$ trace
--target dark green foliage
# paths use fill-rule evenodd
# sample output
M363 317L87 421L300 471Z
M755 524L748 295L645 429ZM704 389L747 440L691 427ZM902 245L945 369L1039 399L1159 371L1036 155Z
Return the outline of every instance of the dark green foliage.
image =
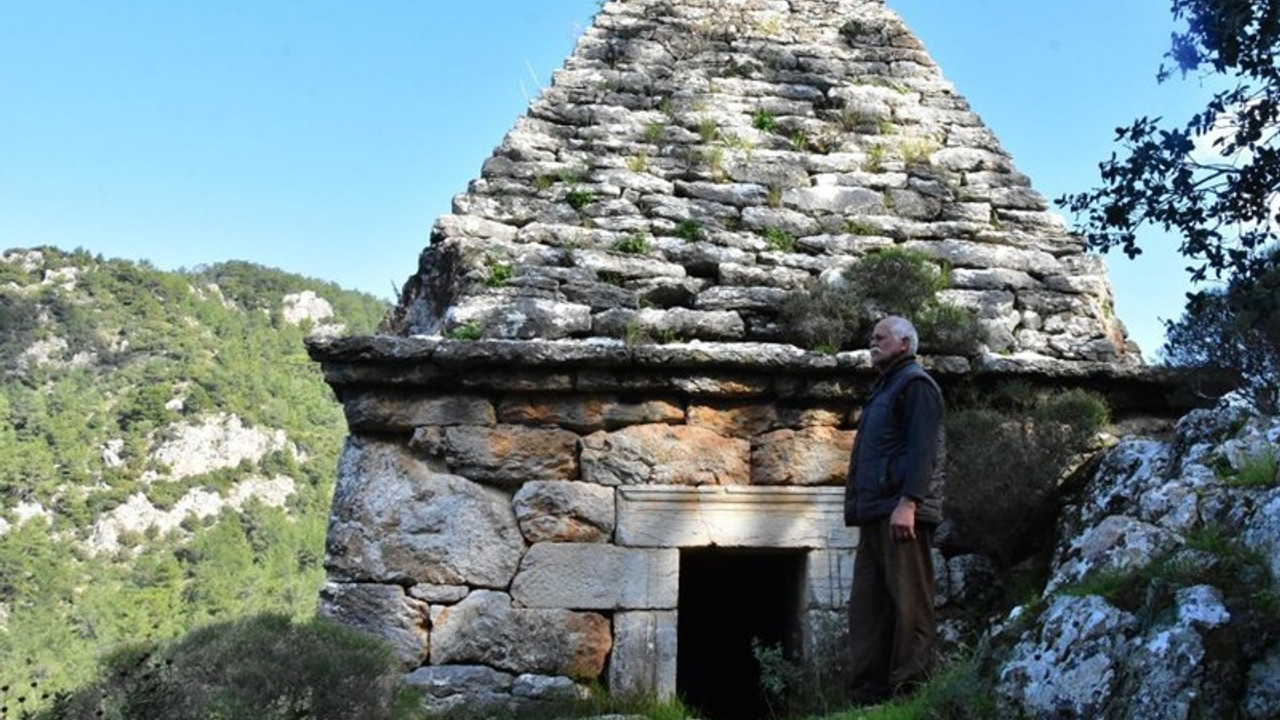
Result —
M333 622L318 618L299 624L280 614L265 614L199 628L176 642L137 644L111 653L104 662L100 681L60 699L48 712L36 714L32 720L86 720L99 717L122 720L231 718L345 720L353 718L376 720L406 715L396 707L399 664L387 645Z
M890 248L866 256L847 267L837 283L814 283L807 291L793 293L781 309L782 320L799 343L810 348L829 351L864 347L875 322L887 315L901 315L913 321L920 335L920 352L939 354L971 354L983 340L983 330L970 310L939 302L936 298L938 292L948 286L948 274L921 253Z
M566 202L576 211L584 211L585 207L595 201L595 196L592 192L579 188L575 187L566 192L565 197Z
M206 621L274 610L302 617L312 614L322 574L321 557L334 472L345 427L341 409L302 344L307 327L285 323L280 309L284 295L309 290L332 303L336 320L353 333L371 333L387 307L382 301L320 282L245 263L227 263L180 273L161 272L144 263L102 259L85 252L40 248L36 271L0 262L0 391L0 514L12 527L0 537L0 600L7 612L0 635L0 684L16 687L37 680L48 703L62 690L88 680L98 653L125 641L172 638ZM224 492L250 475L292 477L296 489L283 509L256 505L204 519L189 517L175 534L135 533L121 538L125 550L92 554L85 543L95 521L139 492L163 510L195 488ZM143 471L168 472L148 456L181 422L198 424L218 413L235 414L247 428L283 430L303 455L281 450L254 462L184 478L140 482ZM9 510L21 501L38 505L50 515L21 523ZM52 348L46 361L23 355L37 339ZM68 278L66 283L39 284L45 275Z
M1158 77L1163 83L1175 74L1212 77L1209 86L1221 86L1201 110L1180 126L1159 118L1142 117L1115 132L1121 150L1100 164L1102 186L1082 193L1066 195L1057 201L1082 218L1080 228L1090 248L1102 250L1118 247L1132 258L1141 252L1136 236L1139 227L1157 226L1180 240L1179 252L1190 261L1191 278L1198 281L1210 276L1262 289L1246 299L1257 323L1280 314L1280 284L1274 282L1278 258L1273 251L1280 242L1280 227L1275 218L1275 203L1280 194L1280 37L1280 6L1272 0L1173 0L1174 21L1186 21L1185 30L1174 33L1167 57L1173 65L1161 67Z
M678 224L675 230L675 235L680 238L691 242L701 239L703 232L701 224L694 220L685 220Z
M1094 438L1107 421L1109 413L1103 400L1082 390L1045 392L1014 384L1005 387L996 395L948 413L946 428L948 443L948 474L945 512L953 528L948 541L956 551L980 552L998 560L1007 567L1047 547L1060 503L1059 484L1074 459L1091 447Z
M1191 298L1181 318L1175 322L1167 322L1165 344L1161 349L1161 358L1170 366L1197 370L1211 377L1225 374L1230 377L1259 410L1270 413L1280 408L1280 312L1263 319L1251 317L1249 308L1257 304L1250 300L1253 286L1238 281L1225 289L1206 291ZM1274 274L1280 278L1280 269Z

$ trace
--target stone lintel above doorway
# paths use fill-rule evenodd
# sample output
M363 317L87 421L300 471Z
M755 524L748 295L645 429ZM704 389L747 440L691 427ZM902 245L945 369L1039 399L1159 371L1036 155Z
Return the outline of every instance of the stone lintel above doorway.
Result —
M619 489L616 541L619 545L641 547L726 547L800 549L838 548L851 549L856 545L856 531L843 525L843 487L819 487L702 486L694 487L659 486L627 486Z

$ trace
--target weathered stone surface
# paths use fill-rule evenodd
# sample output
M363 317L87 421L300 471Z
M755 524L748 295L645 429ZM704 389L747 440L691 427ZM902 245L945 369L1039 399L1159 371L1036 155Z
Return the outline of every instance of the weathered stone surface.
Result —
M644 484L714 485L745 484L749 482L749 463L750 443L744 440L724 437L704 428L684 426L642 425L625 428L612 433L600 432L581 438L581 455L582 477L584 481L613 486Z
M393 583L416 582L451 585L466 584L484 587L506 587L513 576L525 548L507 496L456 476L436 473L395 445L364 439L351 439L345 447L340 463L327 542L327 567L332 575L356 581Z
M1224 563L1243 562L1231 575L1265 572L1259 565L1274 565L1274 557L1200 548L1194 537L1204 533L1240 548L1268 548L1254 536L1260 518L1274 518L1280 489L1234 487L1218 478L1228 454L1258 438L1269 450L1280 433L1280 417L1255 416L1237 407L1229 397L1212 410L1194 411L1178 422L1170 439L1130 438L1109 451L1075 503L1064 511L1052 572L1044 597L1050 609L1040 618L1027 605L1014 610L999 638L1020 627L1007 659L1001 661L999 690L1012 714L1069 718L1136 718L1140 720L1227 716L1273 717L1280 713L1280 693L1276 689L1276 641L1252 613L1251 591L1241 592L1235 581L1221 582ZM1119 573L1130 586L1118 593L1115 602L1127 604L1124 612L1100 596L1073 597L1056 593L1069 586L1087 587L1090 578Z
M851 594L853 574L854 551L842 549L816 549L806 553L806 575L808 591L808 604L811 609L833 609L845 607ZM857 530L853 529L851 533L856 536Z
M857 533L843 524L843 488L757 487L657 487L627 486L619 489L616 541L620 545L638 547L718 547L841 548L852 549Z
M493 404L482 398L462 396L425 396L381 389L367 389L344 396L343 407L349 427L354 431L410 431L415 427L427 425L493 425L496 420Z
M720 435L742 438L746 438L772 430L778 421L778 409L774 403L719 403L713 406L698 404L688 406L688 422L689 426L704 427Z
M476 713L489 713L496 716L509 715L519 712L511 694L514 676L484 666L470 665L455 665L450 666L423 666L402 677L402 682L407 686L422 692L422 708L433 716L447 716L455 712Z
M529 543L552 542L581 543L606 542L611 539L615 523L615 494L613 489L591 483L554 481L535 481L524 484L514 497L515 514L525 538Z
M676 693L678 614L675 610L618 612L613 615L614 644L609 665L609 693L616 697L673 697Z
M566 543L541 543L529 548L511 585L511 598L524 607L604 610L627 609L673 609L676 605L678 592L679 552L675 548L652 549L627 548L610 545Z
M335 583L330 581L321 589L318 614L379 638L390 644L399 660L408 668L416 667L428 658L429 651L428 605L407 595L402 587L391 585Z
M498 406L498 419L505 424L555 425L582 433L589 433L601 430L611 430L630 425L657 423L681 424L685 418L684 410L678 402L672 400L654 399L637 401L621 399L615 396L590 396L571 397L553 396L530 397L523 396L504 399Z
M507 594L478 589L457 605L445 608L435 616L430 660L433 665L452 664L485 664L508 672L567 676L580 679L591 679L600 676L611 645L610 622L600 614L554 609L530 609L514 608Z
M536 701L569 701L586 699L589 695L588 689L568 677L530 674L521 674L515 680L511 689L511 694L517 698Z
M458 426L441 427L433 426L417 428L409 444L412 449L428 457L443 460L451 471L474 481L509 487L535 480L571 480L577 478L576 447L579 438L575 433L555 428L533 428L517 425L500 425L492 427Z
M753 439L751 459L751 483L757 485L843 485L848 468L855 433L828 427L808 427L797 431L785 429L768 433Z
M1040 622L1040 631L1026 634L1000 669L997 690L1004 698L1036 716L1081 718L1104 717L1103 710L1122 680L1124 669L1121 661L1137 623L1133 616L1114 607L1097 596L1061 596L1053 599Z

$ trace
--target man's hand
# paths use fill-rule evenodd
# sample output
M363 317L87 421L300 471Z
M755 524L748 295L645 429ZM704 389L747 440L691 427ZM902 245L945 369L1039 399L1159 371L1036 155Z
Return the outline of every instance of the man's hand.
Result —
M916 539L915 522L916 501L908 497L902 497L891 514L889 521L891 534L894 540L900 542L905 542Z

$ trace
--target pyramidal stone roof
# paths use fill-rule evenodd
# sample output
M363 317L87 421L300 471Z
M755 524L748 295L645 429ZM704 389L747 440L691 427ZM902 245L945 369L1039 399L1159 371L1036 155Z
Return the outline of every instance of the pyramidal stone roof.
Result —
M489 339L592 340L631 336L745 343L792 343L778 311L790 293L818 280L830 280L856 259L888 246L920 251L952 269L944 300L976 310L988 336L986 354L1136 366L1141 355L1112 311L1112 291L1102 259L1088 254L931 59L921 43L881 0L614 0L605 3L565 63L434 228L416 273L406 284L390 325L395 335L449 335L464 327Z

